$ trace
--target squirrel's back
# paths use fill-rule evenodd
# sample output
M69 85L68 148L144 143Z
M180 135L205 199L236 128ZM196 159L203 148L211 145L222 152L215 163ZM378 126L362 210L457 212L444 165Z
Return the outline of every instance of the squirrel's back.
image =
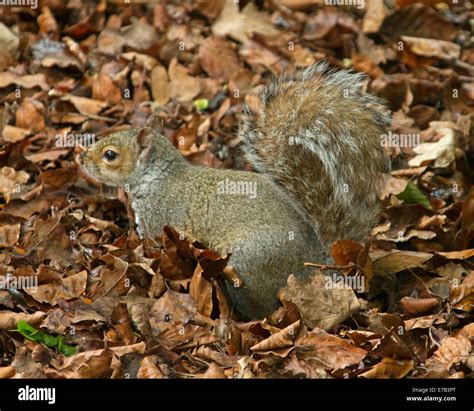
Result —
M325 246L339 239L350 238L357 240L364 238L376 221L378 209L377 193L384 173L389 172L389 159L381 143L381 137L389 123L385 108L377 98L362 91L362 75L343 70L328 70L327 63L319 63L300 71L293 77L283 76L267 85L255 103L245 108L240 133L244 154L258 172L266 174L289 193L295 206L301 207L308 216Z

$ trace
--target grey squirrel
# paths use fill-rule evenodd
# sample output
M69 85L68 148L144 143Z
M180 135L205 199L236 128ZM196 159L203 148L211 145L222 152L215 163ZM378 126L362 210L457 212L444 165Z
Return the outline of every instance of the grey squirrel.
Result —
M330 244L339 239L363 240L375 223L378 210L377 193L384 173L389 172L389 159L381 143L381 136L390 122L383 104L375 97L361 91L363 75L343 70L330 70L326 63L318 63L296 73L293 77L283 76L269 83L260 95L256 103L245 107L239 132L245 157L253 166L256 172L199 167L189 164L169 141L149 127L116 132L101 140L81 155L82 165L87 174L104 184L112 186L128 186L139 235L159 236L164 226L168 225L195 238L210 248L222 254L232 253L229 263L244 282L239 288L227 281L226 287L233 306L243 317L254 319L263 318L278 308L277 291L286 284L289 274L308 276L312 270L304 266L304 262L331 263Z

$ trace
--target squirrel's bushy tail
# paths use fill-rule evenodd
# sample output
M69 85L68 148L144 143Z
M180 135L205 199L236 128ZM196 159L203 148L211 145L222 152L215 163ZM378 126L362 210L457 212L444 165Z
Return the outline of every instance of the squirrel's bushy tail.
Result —
M371 227L375 224L378 211L377 193L384 173L389 171L389 159L381 143L381 136L385 132L390 120L383 105L375 96L361 92L363 75L343 70L338 71L328 70L327 63L318 63L299 72L293 77L283 76L266 87L252 106L246 105L240 130L244 154L257 171L264 173L289 192L295 203L304 209L324 244L328 245L339 239L352 239L359 240L366 237Z

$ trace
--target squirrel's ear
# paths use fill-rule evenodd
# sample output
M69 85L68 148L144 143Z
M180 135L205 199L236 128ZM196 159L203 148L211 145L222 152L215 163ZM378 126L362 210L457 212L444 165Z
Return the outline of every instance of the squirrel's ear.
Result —
M139 154L139 158L141 159L149 156L152 148L152 140L155 133L150 127L143 127L139 132L135 138L135 142L138 148Z
M159 114L153 113L148 118L146 123L146 127L150 127L152 129L158 134L163 134L164 125L163 118L158 115Z

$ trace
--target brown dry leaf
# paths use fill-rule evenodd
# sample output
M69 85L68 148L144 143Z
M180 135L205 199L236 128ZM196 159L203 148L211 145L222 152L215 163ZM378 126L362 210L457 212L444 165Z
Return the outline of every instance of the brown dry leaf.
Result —
M107 348L106 349L89 351L79 353L65 359L63 363L56 366L57 371L59 376L63 378L105 378L110 377L112 360L114 353L111 349Z
M113 359L130 353L145 354L145 342L117 347L81 352L65 359L56 360L50 361L54 369L48 369L48 376L56 378L109 378L112 373L112 365Z
M195 300L188 294L184 294L169 290L165 294L156 301L149 314L149 318L151 326L156 329L161 330L165 329L170 326L173 322L178 322L187 323L195 316L197 309Z
M191 280L190 284L189 293L194 299L197 303L197 311L205 316L210 317L213 310L212 291L212 284L203 277L203 269L200 264L198 264Z
M339 268L340 272L346 275L354 275L358 273L363 274L369 284L373 274L372 267L372 262L368 252L368 244L363 247L359 244L351 240L341 240L334 243L331 248L331 255L338 266L346 266L351 264L355 265L354 267L344 268Z
M438 254L448 259L455 259L464 260L474 256L474 249L467 249L465 250L458 251L444 252L439 252L435 253Z
M408 330L420 328L428 328L434 325L443 324L447 321L442 317L438 315L432 314L434 315L430 315L421 317L412 318L414 319L405 320L405 329Z
M386 180L383 189L380 194L380 199L383 199L387 197L391 194L396 195L401 193L405 190L409 180L398 178L391 176Z
M203 43L200 46L198 55L200 64L203 69L210 77L223 80L228 81L235 72L243 67L239 61L238 56L231 42L221 37L213 36L205 39Z
M233 356L227 355L204 346L200 346L193 351L193 355L202 358L213 361L224 367L233 367L237 365L237 361L242 357L238 356Z
M452 285L457 285L461 283L463 276L469 271L460 264L457 264L451 261L444 265L439 267L434 271L441 276L450 280L454 284Z
M136 342L136 337L133 332L131 320L128 312L126 303L119 303L114 310L111 316L111 321L118 336L120 341L124 341L127 346ZM95 318L96 312L92 311L89 313L93 314L93 318ZM76 316L76 321L81 318Z
M28 89L39 87L43 90L47 90L51 87L47 83L44 74L39 74L19 76L13 73L9 72L0 72L0 89L7 87L13 84Z
M0 193L4 197L5 203L9 203L10 199L22 191L22 187L21 186L27 183L30 177L28 173L22 170L17 171L10 167L4 167L0 169Z
M160 41L158 40L160 39L156 30L152 25L148 24L145 18L138 19L132 16L132 24L122 30L123 34L123 38L124 44L134 49L142 51L148 49Z
M399 301L404 309L411 314L415 314L417 315L422 314L428 311L437 306L440 302L438 298L420 298L404 297Z
M143 358L139 369L137 373L137 378L157 379L161 379L166 377L160 368L156 363L157 359L156 356L148 355Z
M388 11L385 6L383 0L367 0L366 10L362 24L362 31L365 33L373 33L378 32L382 24L384 19L387 15Z
M85 270L65 278L62 280L47 284L40 285L36 288L27 288L23 290L37 301L54 305L58 304L59 300L65 300L67 301L78 297L84 293L87 283L87 272Z
M11 247L18 242L20 236L20 232L21 224L19 223L17 224L7 225L0 225L0 247Z
M439 40L402 36L401 38L408 46L411 52L417 55L425 57L433 57L448 60L460 58L461 47L457 44L450 42Z
M215 362L211 362L211 363L205 372L202 376L202 378L207 379L220 379L227 378L224 372L224 370L219 364Z
M71 240L69 236L66 232L66 228L61 222L61 217L57 215L53 217L49 217L45 220L41 218L36 219L34 224L32 233L22 246L27 250L34 249L40 259L49 259L51 267L62 268L74 262L74 253L71 246Z
M64 42L47 39L43 39L32 45L34 59L40 62L41 66L49 68L56 67L63 69L70 68L74 68L81 72L84 71L85 65L84 58L81 58L82 51L77 52L79 49L78 45L71 39L67 37L63 37Z
M120 258L116 257L111 254L106 254L99 259L108 265L101 271L100 278L100 285L92 297L95 301L105 296L113 297L123 295L127 292L130 287L130 281L127 276L128 263Z
M428 367L440 364L444 364L448 370L456 363L464 361L471 351L471 343L469 338L461 333L454 337L446 337L442 342L438 349L431 357L426 360L426 364Z
M455 150L456 146L455 141L455 130L449 125L452 123L446 122L431 122L430 127L442 136L437 142L429 143L421 143L412 150L418 155L409 160L408 164L415 167L434 160L434 167L448 167L455 159Z
M429 240L435 238L437 235L435 231L412 229L411 228L406 231L404 235L401 235L401 232L397 232L393 231L389 233L377 233L377 239L395 242L406 242L413 238L417 238L425 240Z
M31 154L25 154L25 158L34 163L38 163L44 161L54 161L69 154L71 150L70 148L55 148L51 150L42 151L37 153Z
M41 323L46 316L46 312L37 311L32 314L24 313L20 313L4 310L0 311L0 329L5 330L15 329L17 324L20 320L24 320L29 324L35 326Z
M115 28L106 27L100 33L97 42L97 50L101 53L108 55L119 55L121 52L125 42L124 36L120 31Z
M305 332L305 328L301 321L298 321L272 335L266 339L258 343L250 348L253 352L260 351L267 351L284 348L292 347L294 343L298 336Z
M349 342L338 337L327 333L317 327L304 337L296 342L298 356L307 360L311 359L312 363L319 364L319 366L328 369L336 370L345 368L352 365L358 364L363 360L367 353L366 351L353 345Z
M20 42L18 36L13 32L4 24L0 22L0 48L6 51L12 56L14 56L18 48Z
M92 97L93 99L105 102L110 105L117 104L121 102L122 98L121 90L120 89L107 74L101 73L93 80L92 86Z
M243 43L247 42L253 33L271 36L281 34L272 24L265 14L258 11L257 7L252 3L248 3L240 13L239 9L239 4L231 0L226 0L225 5L220 15L214 23L212 27L213 34L223 37L228 36Z
M126 299L127 307L130 316L135 327L143 334L152 334L149 315L150 311L157 300L154 298L147 298L139 296L133 296L129 295ZM112 305L113 307L108 310L111 313L117 298L113 297L103 297L92 304L99 306L108 306ZM107 312L102 315L107 315Z
M10 125L6 125L3 129L2 134L3 138L6 142L15 143L23 140L28 136L30 135L30 130Z
M409 268L419 267L433 257L433 254L409 251L396 250L381 257L373 260L373 269L375 274L384 275L393 274Z
M414 3L396 10L384 20L383 24L380 30L381 34L395 40L402 35L424 38L431 38L449 41L453 41L457 35L458 31L454 24L449 21L433 8L421 3Z
M98 115L106 106L107 108L107 103L102 101L97 100L84 97L76 96L69 94L67 94L60 98L61 100L71 102L80 114L88 116L89 115L94 115L92 116Z
M152 94L153 98L157 104L161 106L167 104L170 99L170 84L166 68L160 65L156 65L153 69L151 73L151 82Z
M46 377L42 364L36 362L32 359L32 355L30 351L25 347L19 347L16 351L12 366L15 370L15 374L14 378L19 378L23 379L28 378L34 378L41 379Z
M308 327L313 328L317 327L328 330L341 323L352 314L359 309L360 305L354 291L350 288L339 283L334 283L331 277L318 272L306 281L300 280L293 275L288 276L287 286L279 291L279 300L289 301L297 306L302 316L303 321Z
M170 80L170 94L172 98L176 98L178 101L185 102L192 101L199 93L201 89L199 78L195 77L189 75L186 68L178 63L177 59L175 57L171 62L169 66L168 72Z
M463 327L459 332L460 334L472 339L474 336L474 322L471 322Z
M145 54L134 52L133 52L122 53L121 57L128 61L132 61L137 63L137 64L145 69L145 70L150 71L156 66L159 65L159 61L156 59L152 57Z
M334 243L331 248L331 255L333 258L336 265L347 265L351 263L356 261L357 256L363 248L362 246L354 241L350 240L341 240Z
M35 133L44 130L45 126L44 116L40 113L44 112L44 108L42 104L36 100L29 98L24 99L16 113L16 126L25 129L27 129Z
M363 373L359 374L359 377L369 378L384 379L389 379L393 378L397 379L405 377L414 367L414 362L411 360L397 360L389 358L382 358L384 359L369 370Z
M5 366L7 367L0 367L0 379L5 379L10 378L14 376L16 372L16 370L14 367L10 366Z
M59 31L57 22L49 7L45 6L46 7L42 7L42 13L38 17L39 32L49 36L54 39L57 39L59 36Z
M420 219L416 225L416 228L423 230L430 228L441 228L445 225L447 221L447 217L444 215L435 215L431 216L424 216Z
M179 322L168 324L168 327L161 332L155 334L160 342L165 345L170 349L181 348L184 350L202 345L212 344L220 340L216 337L211 335L208 329L197 325L187 324L183 324Z

